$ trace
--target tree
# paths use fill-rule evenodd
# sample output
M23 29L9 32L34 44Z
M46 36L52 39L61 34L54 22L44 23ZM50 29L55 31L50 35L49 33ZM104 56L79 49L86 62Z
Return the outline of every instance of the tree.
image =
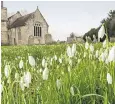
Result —
M103 19L101 22L101 24L104 23L105 25L106 32L108 35L109 40L111 36L112 37L115 37L115 10L110 10L109 14L108 12L108 17ZM91 30L84 34L83 38L86 42L86 38L85 40L86 36L90 36L91 39L93 39L93 37L94 33L97 39L98 37L98 32L101 26L97 27L99 28L92 28ZM105 38L105 36L103 40L102 38L102 42Z

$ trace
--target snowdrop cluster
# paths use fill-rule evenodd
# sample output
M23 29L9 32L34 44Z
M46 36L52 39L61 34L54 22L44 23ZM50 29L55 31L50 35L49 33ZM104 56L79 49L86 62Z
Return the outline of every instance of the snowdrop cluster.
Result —
M59 79L57 79L56 83L58 90L60 89L62 84L61 85L61 80Z
M75 93L74 94L74 89L72 85L70 88L70 92L73 97Z
M33 56L28 56L29 63L33 68L35 65L35 60Z
M107 72L107 80L108 84L112 84L112 77L109 72L108 74Z
M6 77L7 78L8 78L11 72L10 67L10 65L5 65L4 72L4 73Z
M47 67L46 67L43 72L43 80L47 80L49 75L49 71Z
M67 49L67 54L69 57L73 57L75 55L76 49L76 44L73 44L72 47L68 46Z
M22 69L23 67L23 63L24 65L22 58L19 63L19 68Z
M24 72L24 75L21 77L20 82L20 86L23 91L24 91L25 86L26 87L29 88L29 84L31 83L31 73L29 72Z
M111 61L115 62L115 46L113 46L110 50L109 52L108 59L109 62L113 62Z

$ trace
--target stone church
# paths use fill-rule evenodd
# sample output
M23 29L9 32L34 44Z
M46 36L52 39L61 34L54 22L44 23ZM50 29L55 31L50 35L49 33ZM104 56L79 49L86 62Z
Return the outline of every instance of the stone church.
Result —
M39 10L37 6L37 9L35 11L29 14L22 16L20 12L18 10L17 13L13 15L8 18L7 17L7 8L3 6L3 0L1 3L1 44L4 45L20 45L37 44L43 44L50 43L52 42L52 38L51 34L48 33L48 28L49 26L45 19Z

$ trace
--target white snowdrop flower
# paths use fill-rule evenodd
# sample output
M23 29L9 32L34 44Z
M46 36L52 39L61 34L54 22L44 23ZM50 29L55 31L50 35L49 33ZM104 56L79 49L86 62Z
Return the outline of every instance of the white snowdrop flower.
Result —
M54 56L55 62L57 60L57 56L55 54Z
M20 82L20 86L22 90L23 92L25 87L24 84L24 80L22 76Z
M105 39L103 43L103 48L105 48L107 43Z
M104 36L105 34L105 29L103 23L99 31L98 32L98 40L99 42L101 37L101 40Z
M67 55L70 57L72 57L72 52L70 46L68 46L67 49Z
M48 79L49 71L47 67L46 67L43 72L43 80L47 80Z
M78 65L81 61L81 59L78 59Z
M105 63L108 64L109 63L108 58L106 58Z
M40 68L40 74L42 72L42 68Z
M110 50L109 52L108 59L109 62L114 61L115 63L115 46L113 46Z
M93 36L93 41L94 43L97 42L96 36L94 34Z
M71 49L72 55L73 57L75 55L76 49L76 44L73 44Z
M30 72L26 72L25 74L24 72L24 78L23 76L24 80L25 87L29 87L29 85L31 82L31 73Z
M105 58L107 58L108 54L108 50L106 49L104 52Z
M5 65L4 73L7 79L9 77L10 73L10 66L9 65Z
M3 86L4 85L0 84L0 88L1 94L3 91Z
M10 77L7 81L8 84L12 83L11 82Z
M45 67L45 59L43 57L42 62L42 67Z
M86 51L89 47L89 43L87 42L86 41L85 45Z
M21 59L19 63L19 68L22 69L23 67L23 60Z
M72 86L70 89L70 93L71 93L73 97L74 95L74 88Z
M69 65L68 68L68 72L72 71L71 70Z
M57 79L56 83L58 90L61 88L61 83L60 79Z
M106 56L105 52L102 52L100 56L100 61L104 61L103 62L106 60Z
M95 56L97 59L99 55L99 51L97 49L96 52Z
M90 51L93 52L94 51L94 47L91 43L90 45Z
M103 51L100 57L101 59L101 61L105 61L105 57Z
M18 80L19 79L19 75L16 71L15 75L15 79Z
M107 80L108 84L112 84L112 77L109 72L108 74L107 72Z
M35 60L33 56L28 56L29 62L29 63L33 68L35 65Z
M19 59L22 57L18 56L16 57Z
M60 58L59 57L59 62L62 63L62 59Z
M84 54L84 58L85 58L87 53L85 51Z

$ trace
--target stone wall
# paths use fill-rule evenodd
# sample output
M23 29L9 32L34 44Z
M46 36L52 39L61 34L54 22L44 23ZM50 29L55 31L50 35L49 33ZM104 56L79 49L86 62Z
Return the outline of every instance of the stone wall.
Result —
M46 34L45 37L45 43L48 44L48 43L52 43L52 38L51 34Z
M1 9L1 44L3 45L7 45L9 43L8 38L7 24L7 8L3 7Z
M7 8L3 7L1 9L1 20L3 20L7 21Z

